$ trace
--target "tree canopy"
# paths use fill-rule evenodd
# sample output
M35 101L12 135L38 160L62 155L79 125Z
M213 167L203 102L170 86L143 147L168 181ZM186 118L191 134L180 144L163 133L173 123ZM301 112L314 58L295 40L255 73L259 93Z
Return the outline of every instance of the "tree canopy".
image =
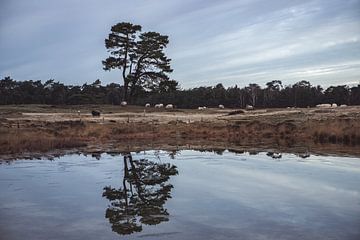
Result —
M108 58L103 61L104 70L118 69L122 70L122 76L124 84L123 100L127 101L131 101L139 88L152 89L157 88L161 82L170 80L167 74L172 72L170 65L171 59L167 58L164 51L169 42L168 38L169 37L156 32L141 32L142 27L131 23L121 22L111 27L111 32L105 42L105 46L110 54Z

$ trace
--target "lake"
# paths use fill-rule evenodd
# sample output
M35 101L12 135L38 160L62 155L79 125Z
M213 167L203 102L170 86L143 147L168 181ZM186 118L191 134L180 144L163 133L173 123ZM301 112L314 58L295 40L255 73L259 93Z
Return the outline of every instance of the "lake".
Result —
M259 239L310 239L360 239L360 158L307 155L300 157L293 154L262 153L206 152L184 150L179 152L151 151L124 154L79 155L68 155L50 160L18 160L0 164L0 239L8 240L17 239L131 239Z

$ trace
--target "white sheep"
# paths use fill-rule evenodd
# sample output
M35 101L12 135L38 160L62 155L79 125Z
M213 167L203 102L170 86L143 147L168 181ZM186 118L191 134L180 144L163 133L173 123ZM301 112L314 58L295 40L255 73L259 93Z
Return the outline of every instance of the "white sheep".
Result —
M198 107L198 110L205 110L206 109L205 105L204 107Z
M146 109L147 108L151 107L150 103L146 103L148 104L145 104Z
M221 109L224 109L225 108L224 105L220 104L218 107Z
M347 105L343 104L338 107L347 107Z
M127 106L127 102L126 101L122 101L121 104L121 106L124 106L122 107Z
M155 108L163 108L165 106L162 104L157 104L156 103Z
M246 110L254 110L254 107L251 105L246 105Z
M331 106L332 108L336 108L338 105L335 103L334 102Z
M164 107L167 109L173 109L173 105L172 104L168 104Z
M318 108L329 108L333 106L330 104L319 104L315 106Z

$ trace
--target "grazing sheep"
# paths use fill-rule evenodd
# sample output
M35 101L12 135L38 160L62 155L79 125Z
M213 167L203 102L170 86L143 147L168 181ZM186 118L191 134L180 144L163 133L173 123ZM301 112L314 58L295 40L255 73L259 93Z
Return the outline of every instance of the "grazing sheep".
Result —
M315 106L318 108L329 108L333 106L330 104L319 104Z
M206 110L208 108L204 106L202 107L198 107L198 110Z
M217 106L221 109L224 109L225 108L224 105L219 104L221 105Z
M343 104L338 107L347 107L347 105Z
M121 106L125 107L126 105L127 107L127 102L126 101L122 101L121 104Z
M156 103L155 108L163 108L165 106L162 104L157 104Z
M150 103L146 103L148 104L145 104L146 109L147 108L151 107Z
M168 109L173 109L173 105L171 104L167 104L165 108Z
M96 110L92 110L92 112L91 112L93 117L100 117L100 112Z
M338 105L335 103L334 102L331 106L332 108L336 108Z
M254 107L251 105L246 105L246 110L254 110Z

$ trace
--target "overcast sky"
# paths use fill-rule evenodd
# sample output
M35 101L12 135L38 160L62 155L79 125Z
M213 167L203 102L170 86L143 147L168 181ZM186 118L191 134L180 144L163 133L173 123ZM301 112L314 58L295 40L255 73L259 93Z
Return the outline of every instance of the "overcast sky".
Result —
M122 82L120 70L108 72L103 71L101 61L108 56L103 42L109 33L111 26L119 22L126 21L142 25L144 31L156 31L169 36L170 42L166 54L171 58L174 71L171 76L185 88L222 83L226 86L238 85L243 86L253 82L262 85L271 80L280 79L287 85L305 79L316 85L320 84L325 86L343 84L358 84L360 79L360 0L187 0L63 0L0 0L0 77L10 76L17 80L47 80L51 78L67 84L78 84L89 83L99 78L103 83Z

